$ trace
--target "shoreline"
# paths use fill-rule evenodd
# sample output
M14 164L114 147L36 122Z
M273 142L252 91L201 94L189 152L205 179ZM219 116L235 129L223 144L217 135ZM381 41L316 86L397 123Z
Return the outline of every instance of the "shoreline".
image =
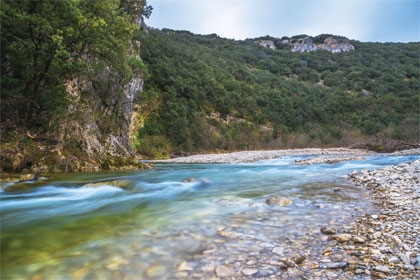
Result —
M303 149L268 150L263 150L259 151L255 150L251 151L244 151L215 154L200 154L183 157L178 157L169 159L157 160L147 160L146 163L171 163L194 164L234 164L249 163L258 161L271 159L284 156L314 156L325 157L326 162L330 160L338 159L345 157L360 157L374 155L379 155L382 153L379 153L363 149L337 148L305 148ZM420 154L420 149L413 149L409 150L398 151L393 153L383 153L383 155L389 155L394 156L401 155ZM322 161L316 161L315 163L322 163Z
M362 149L338 148L304 148L302 149L294 149L272 150L255 150L232 152L225 153L199 154L182 157L177 157L169 159L159 160L151 160L146 162L155 163L206 163L232 164L249 163L263 160L267 160L284 156L295 156L338 155L356 155L354 156L373 155L377 153Z
M382 169L364 170L348 174L348 182L367 191L365 198L370 205L367 209L354 208L351 221L347 223L341 223L334 220L316 229L307 232L306 237L307 247L300 248L299 244L302 240L293 240L293 245L281 243L277 244L278 238L260 240L251 233L244 236L236 234L235 228L223 228L216 233L226 242L230 240L240 240L245 244L247 239L254 243L259 242L262 247L267 246L267 250L261 250L258 255L252 254L248 251L246 246L238 247L246 252L242 255L236 257L241 260L232 259L224 264L215 265L204 263L204 267L210 266L209 271L197 271L189 266L189 261L183 261L178 268L177 279L193 279L197 275L221 278L249 279L253 278L270 279L268 278L282 279L420 279L420 238L417 234L420 230L420 160L416 160L386 167ZM419 154L417 150L403 152L391 153L395 156ZM208 253L199 253L192 261L202 260ZM218 250L218 246L214 246L203 251L212 252Z
M341 243L337 242L334 246L336 250L351 251L353 256L347 260L347 269L358 275L366 277L374 277L382 279L390 277L394 279L420 279L420 240L418 236L420 229L420 160L385 167L384 169L362 170L362 172L349 174L350 181L371 191L371 201L374 206L369 212L356 217L355 221L350 226L351 230L346 232L350 236L349 242Z

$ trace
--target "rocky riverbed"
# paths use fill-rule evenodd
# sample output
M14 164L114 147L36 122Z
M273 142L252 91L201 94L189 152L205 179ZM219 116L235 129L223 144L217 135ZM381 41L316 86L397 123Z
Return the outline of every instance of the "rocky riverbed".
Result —
M63 193L66 199L88 192L98 193L102 196L112 190L112 201L123 198L121 205L128 206L132 196L136 204L143 192L150 196L157 189L160 202L162 186L174 186L172 190L194 188L163 201L171 207L158 209L156 215L140 213L121 220L103 217L88 224L80 223L81 227L75 226L53 233L41 232L39 241L45 240L50 249L38 252L39 245L23 250L30 239L24 235L19 239L12 232L9 252L19 256L26 254L38 254L33 258L45 261L2 272L6 279L59 279L64 275L70 275L74 279L198 279L420 279L419 258L420 162L419 157L396 158L374 154L373 158L365 151L352 150L351 155L334 150L306 149L305 150L267 151L265 157L281 152L291 156L299 153L306 160L305 165L297 166L294 157L289 157L278 166L267 165L263 162L252 165L208 165L209 171L205 171L203 166L180 166L184 169L175 169L170 165L170 178L165 168L134 177L122 177L132 183L141 182L138 190L113 188L126 180L101 180L97 183L79 184L80 188L53 188L55 192ZM70 232L66 239L83 235L87 227L91 236L96 224L101 231L107 231L104 237L62 252L53 246L62 241L59 237L64 232ZM345 163L329 167L328 160L366 157L367 166L382 166L376 160L387 164L409 160L413 162L377 170L364 170L346 175L354 169ZM338 179L313 181L314 176L327 176L337 168L344 168ZM302 180L298 185L286 185L291 179L280 181L295 171ZM63 204L67 214L70 207L61 201L53 205L55 214ZM392 154L396 156L420 154L419 149ZM212 195L212 190L220 185L224 195ZM230 177L241 177L240 182L229 186ZM262 152L242 152L253 156ZM166 213L171 214L168 220L163 219ZM89 199L89 207L96 201ZM187 214L180 215L181 207ZM148 176L158 176L154 181ZM58 197L55 193L48 200ZM264 180L273 180L265 185ZM225 158L233 158L229 153ZM78 201L70 199L71 204ZM107 228L106 221L112 225ZM357 161L356 165L366 161ZM101 205L103 201L95 199Z
M314 227L302 228L295 234L295 239L285 239L280 236L259 236L258 232L246 230L243 226L227 226L219 229L218 233L220 240L201 247L190 259L179 264L176 278L191 279L199 278L245 279L257 278L262 279L420 279L420 160L380 169L349 174L349 178L354 185L364 187L368 192L363 196L373 204L369 209L347 209L355 212L356 217L353 221L343 220L334 220L315 231ZM269 226L278 227L291 225L278 225L274 220L268 222L256 212L255 221L265 227ZM419 151L404 152L405 154L417 153ZM220 255L221 251L230 253Z
M381 170L363 171L359 174L351 174L350 178L356 184L362 185L372 191L372 199L377 206L376 211L364 214L357 218L350 232L351 236L361 236L361 242L354 242L351 248L341 245L336 246L337 248L350 249L358 255L351 267L357 275L371 275L379 278L402 279L420 279L420 160L388 167Z

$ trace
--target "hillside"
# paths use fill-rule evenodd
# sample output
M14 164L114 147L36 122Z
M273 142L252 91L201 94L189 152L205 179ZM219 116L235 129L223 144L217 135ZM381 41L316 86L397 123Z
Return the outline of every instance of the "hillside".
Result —
M148 67L150 77L146 80L144 91L141 95L141 109L140 128L137 135L136 150L153 157L165 157L172 153L203 152L207 151L318 146L346 146L370 139L397 139L408 142L419 143L419 90L420 74L419 59L420 51L418 43L365 43L331 35L320 35L309 40L312 45L328 42L344 41L349 47L348 51L338 52L319 50L312 52L291 51L297 44L307 43L306 35L278 38L264 37L239 41L221 38L216 35L196 35L187 31L161 30L151 29L142 39L141 55Z
M152 9L145 0L55 1L5 0L1 6L1 51L0 170L8 172L33 171L91 171L145 167L134 157L135 153L149 158L164 158L177 154L258 149L347 146L377 139L391 139L418 144L420 135L419 84L419 43L364 43L326 34L311 38L305 35L279 38L265 37L237 41L221 38L215 34L197 35L184 31L144 29L143 18L150 16ZM375 144L375 149L382 150L384 146Z

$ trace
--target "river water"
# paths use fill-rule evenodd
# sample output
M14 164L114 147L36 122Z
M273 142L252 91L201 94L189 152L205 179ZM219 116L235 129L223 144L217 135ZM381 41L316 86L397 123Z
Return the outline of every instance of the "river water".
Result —
M217 265L262 258L264 254L268 255L280 244L284 244L284 255L288 255L288 247L305 252L320 250L321 245L307 237L318 232L321 226L336 223L345 224L350 222L359 212L371 207L368 201L369 191L349 183L346 175L354 171L382 168L388 165L419 159L420 156L397 156L379 155L360 160L331 164L295 165L295 160L304 159L308 156L291 156L245 164L158 164L156 169L131 172L106 173L62 174L32 184L16 185L6 191L4 185L0 194L1 226L1 279L161 279L182 278L195 273L210 276ZM294 201L290 206L268 206L265 200L274 195L284 197Z

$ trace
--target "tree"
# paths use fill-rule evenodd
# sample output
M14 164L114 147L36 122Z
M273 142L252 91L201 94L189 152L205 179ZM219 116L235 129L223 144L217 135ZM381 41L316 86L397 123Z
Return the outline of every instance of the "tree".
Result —
M67 79L100 74L105 71L113 71L122 81L126 81L131 78L132 70L129 64L129 51L130 41L138 27L132 16L121 6L123 1L113 0L84 1L76 0L45 0L41 1L21 0L3 0L1 7L1 68L2 122L11 119L28 127L38 127L51 118L51 112L58 113L57 108L65 108L69 97L65 92L64 83ZM142 0L125 1L141 5Z

